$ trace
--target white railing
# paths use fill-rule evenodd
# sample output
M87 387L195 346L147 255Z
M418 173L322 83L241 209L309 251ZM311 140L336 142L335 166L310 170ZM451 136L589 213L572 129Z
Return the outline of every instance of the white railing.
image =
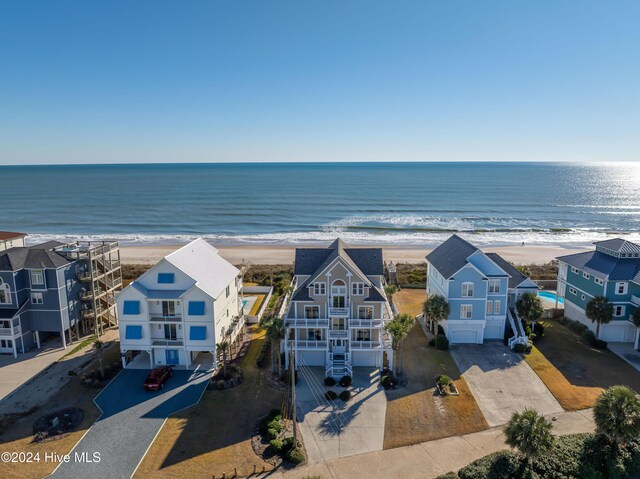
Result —
M348 306L346 307L329 307L329 316L345 316L349 315L349 308Z
M341 338L345 339L348 338L348 330L344 329L345 330L339 329L329 329L329 337L332 338Z
M157 315L151 315L149 319L150 322L178 322L182 321L182 315L166 316L159 315L155 314Z
M326 349L327 345L327 340L297 340L297 348L321 348ZM290 344L293 344L296 348L294 341L290 341Z
M349 328L377 328L382 327L382 319L349 319Z
M329 319L317 319L287 318L286 322L288 326L303 327L314 327L327 328L329 325Z
M20 326L12 326L14 327L4 328L0 328L0 336L8 336L12 337L20 332Z
M183 346L183 340L181 339L172 340L162 339L153 339L152 337L152 345L155 346Z
M352 340L350 343L352 349L372 349L381 348L382 346L382 342L380 341L362 341Z

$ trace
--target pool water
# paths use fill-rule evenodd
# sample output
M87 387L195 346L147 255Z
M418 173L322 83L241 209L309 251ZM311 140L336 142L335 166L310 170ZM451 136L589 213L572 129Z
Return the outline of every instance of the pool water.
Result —
M248 300L242 300L242 307L245 308L248 302Z
M556 299L556 293L549 291L540 291L536 294L544 300L555 303ZM564 303L564 299L562 298L558 298L558 304L563 305Z

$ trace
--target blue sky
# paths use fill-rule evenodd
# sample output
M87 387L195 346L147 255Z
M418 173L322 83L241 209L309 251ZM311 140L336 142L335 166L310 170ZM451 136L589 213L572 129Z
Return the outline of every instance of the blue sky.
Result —
M75 1L35 2L22 0L0 3L0 164L125 162L350 161L640 161L640 9L639 1L346 1Z

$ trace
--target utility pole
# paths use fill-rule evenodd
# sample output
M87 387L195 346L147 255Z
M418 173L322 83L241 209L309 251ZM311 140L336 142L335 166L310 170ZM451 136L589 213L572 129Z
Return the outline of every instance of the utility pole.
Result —
M290 367L290 379L292 399L292 421L294 444L294 448L297 443L297 431L296 422L297 418L296 407L296 395L295 372L295 368L294 366L295 354L293 342L292 340L290 343L289 365Z

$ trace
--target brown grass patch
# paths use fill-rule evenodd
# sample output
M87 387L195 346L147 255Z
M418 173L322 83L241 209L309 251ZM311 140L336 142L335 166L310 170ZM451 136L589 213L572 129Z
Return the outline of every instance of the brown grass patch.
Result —
M282 404L282 393L271 389L266 385L263 375L255 366L255 358L264 340L264 331L257 333L254 328L254 337L242 364L245 377L241 386L222 391L206 390L199 404L168 419L135 474L137 478L202 477L220 477L224 472L228 478L232 476L236 467L238 476L243 477L252 473L255 464L259 472L264 466L267 471L273 467L255 454L250 443L258 419L274 408L280 409Z
M393 300L399 312L408 314L415 316L422 314L423 305L426 300L426 291L423 289L402 289L402 290L393 295Z
M420 326L416 324L405 341L404 358L404 370L409 379L406 388L386 391L388 400L385 423L384 449L388 449L458 435L480 431L489 428L467 385L451 356L447 351L439 351L427 345L427 340ZM440 374L446 374L453 379L460 395L456 396L441 397L436 391L435 378Z
M556 321L544 321L545 332L530 354L525 356L525 360L538 375L565 410L577 410L593 407L598 396L605 388L619 384L627 385L640 393L640 373L610 351L594 349L581 340L580 336Z

